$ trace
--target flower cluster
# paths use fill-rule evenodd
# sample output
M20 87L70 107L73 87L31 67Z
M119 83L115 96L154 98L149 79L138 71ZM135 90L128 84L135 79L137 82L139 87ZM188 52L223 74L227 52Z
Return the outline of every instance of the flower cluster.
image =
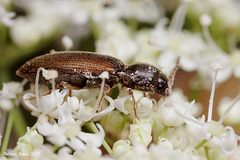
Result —
M192 91L196 92L205 89L211 90L209 106L204 106L198 101L188 99L191 95L186 96L180 88L171 87L169 96L162 97L156 94L133 90L131 95L129 89L119 84L108 90L104 87L106 79L109 79L109 72L103 72L99 76L102 82L99 88L72 90L55 88L55 80L61 73L43 68L38 68L35 84L30 84L30 88L26 89L27 81L19 82L4 82L0 91L0 133L1 159L31 159L35 160L46 159L65 159L76 160L80 159L123 160L139 159L146 160L201 159L205 160L226 159L240 159L240 152L238 142L240 138L234 130L239 126L240 122L239 114L240 94L234 99L225 97L220 100L218 108L219 120L213 120L213 105L216 85L223 83L232 77L240 79L240 52L238 44L240 38L238 29L240 25L239 9L240 5L235 0L184 0L173 2L142 0L137 1L133 0L95 0L91 1L77 0L50 1L46 0L38 1L27 1L23 0L15 1L9 1L0 1L0 34L0 43L3 55L0 61L0 79L2 84L7 72L5 70L18 63L18 60L40 51L47 46L60 50L77 50L87 48L98 53L113 56L128 64L136 62L145 62L160 67L163 73L173 80L172 73L179 57L179 67L182 73L192 72L195 76L189 86ZM35 126L24 125L23 130L27 129L16 142L16 146L7 148L13 123L21 123L19 107L22 107L36 119ZM53 84L51 88L39 83L40 76ZM203 107L208 107L208 115L202 114ZM223 122L228 124L233 126L225 126Z

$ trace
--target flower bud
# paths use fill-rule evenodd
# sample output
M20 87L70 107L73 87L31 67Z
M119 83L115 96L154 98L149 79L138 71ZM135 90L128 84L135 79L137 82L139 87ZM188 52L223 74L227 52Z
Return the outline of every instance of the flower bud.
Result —
M128 137L133 145L136 145L141 144L147 147L152 140L151 132L152 130L152 120L150 119L140 119L140 122L138 119L134 119L133 124L130 125L130 132L129 137Z
M105 131L111 133L113 135L117 135L122 129L123 125L124 126L123 122L124 123L122 114L119 111L115 110L111 112L102 119L101 120L101 125L104 127Z

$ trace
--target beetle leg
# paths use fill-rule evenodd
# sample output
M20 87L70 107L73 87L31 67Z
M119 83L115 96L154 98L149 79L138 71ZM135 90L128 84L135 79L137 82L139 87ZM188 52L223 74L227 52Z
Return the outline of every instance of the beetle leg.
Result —
M172 71L171 76L170 74L169 85L170 87L168 91L166 92L168 92L167 94L168 96L171 91L172 91L172 87L174 82L175 76L179 66L180 58L178 55L177 60L175 66Z
M47 95L49 95L53 92L52 91L51 89L50 91L43 95L40 95L39 98L43 97ZM30 101L36 99L36 97L31 97L33 98L26 99L24 100L29 100Z
M143 92L143 96L146 97L147 97L147 96L146 92Z
M133 105L134 113L135 117L139 120L141 119L137 116L136 106L136 102L134 97L133 92L131 88L128 88L127 90L128 94L132 96Z
M69 97L72 97L72 91L69 87L68 91L69 89Z
M109 92L108 92L107 96L111 96L111 94L113 90L113 88L110 88Z
M98 104L98 112L99 114L101 110L100 105L105 95L104 93L103 93L101 98Z

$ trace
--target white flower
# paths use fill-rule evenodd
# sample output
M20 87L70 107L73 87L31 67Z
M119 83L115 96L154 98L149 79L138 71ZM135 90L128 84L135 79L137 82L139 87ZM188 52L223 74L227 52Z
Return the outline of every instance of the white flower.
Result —
M240 118L239 113L240 115L240 108L239 110L240 105L240 101L238 101L235 105L229 112L226 116L226 119L225 117L224 122L228 123L229 124L237 125L240 124ZM231 98L225 97L223 98L222 98L219 104L218 108L218 112L221 117L222 117L224 113L228 110L229 106L232 104L233 100Z
M21 153L30 153L35 149L39 147L43 144L43 137L39 134L38 133L36 130L32 131L31 132L30 128L27 128L27 133L23 136L18 139L17 145L14 149L14 151L15 151L21 155Z
M165 101L161 104L160 102L160 107L158 111L158 118L164 125L169 126L178 126L183 124L184 123L184 119L181 115L182 115L183 115L187 108L188 104L186 97L183 96L181 90L174 90L169 97L166 97ZM180 115L178 114L182 114Z
M194 103L194 100L190 105L189 103L189 108L186 110L185 115L188 118L185 118L185 121L187 125L187 128L193 136L193 138L197 138L195 139L200 142L203 139L209 139L211 135L210 134L209 132L208 134L208 126L205 122L205 115L202 115L202 117L197 119L191 115L190 110Z
M143 97L143 92L137 90L133 90L133 94L135 101L136 109L138 118L144 118L150 116L150 115L152 112L153 104L151 100L149 98ZM127 114L131 113L132 116L134 116L134 106L132 98L132 96L128 94L126 90L125 91L125 87L120 93L118 98L114 100L114 104L117 109L125 114ZM122 96L124 97L121 97Z
M163 71L169 73L172 69L173 68L177 58L179 56L181 57L180 64L179 64L182 69L186 71L192 71L196 70L200 63L200 54L205 51L206 47L206 46L202 39L200 35L187 32L174 31L165 28L166 22L165 18L164 20L160 20L155 29L151 33L149 42L158 48L162 52L159 56L158 60L158 64L162 69L163 67Z
M118 141L114 143L113 148L112 147L113 152L112 154L113 158L118 159L126 159L129 155L130 153L131 155L133 151L132 150L131 152L132 148L130 145L130 141L128 140L118 140Z
M13 108L13 104L11 100L2 98L0 98L0 106L1 110L8 111L9 111Z
M152 140L151 132L152 130L152 123L151 119L140 119L140 121L136 119L134 119L133 124L130 125L130 133L128 137L133 145L137 145L142 144L140 145L148 146Z
M183 160L187 158L185 157L184 157L180 151L181 150L174 150L172 144L168 140L164 138L165 139L160 139L157 145L154 144L150 145L149 152L150 150L151 158L153 160L158 160L160 156L162 158L160 159L172 160L177 159L181 159Z
M1 3L0 5L0 23L2 23L7 26L11 26L14 25L15 21L11 18L14 18L16 14L13 12L7 12L3 5Z
M19 93L23 92L23 85L21 83L17 82L10 82L6 83L3 83L3 88L4 89L0 90L0 109L7 111L11 110L13 108L13 104L11 100L14 99L16 99L18 94L21 94ZM15 102L18 104L18 101Z
M129 101L131 97L130 95L126 95L128 96L121 97L114 100L114 104L117 109L125 114L129 114L131 112L127 109L130 107L133 107L133 103L129 104L128 101L128 99Z
M124 62L128 62L137 52L137 45L135 41L130 37L130 32L126 26L122 23L118 21L114 22L112 22L104 24L105 29L103 30L101 30L101 34L99 39L96 42L96 51L99 53L110 55L114 56L114 57L118 58Z
M21 93L23 90L23 85L21 83L17 82L9 82L7 83L3 83L3 88L0 93L1 93L1 96L7 98L11 99L15 99L17 94Z
M232 69L230 65L229 56L229 55L222 53L210 53L206 54L202 54L204 61L201 64L197 69L198 73L199 73L201 78L202 78L204 83L203 83L208 89L211 83L212 76L212 72L210 72L213 64L217 64L221 65L221 69L218 70L218 73L216 81L218 83L222 83L228 79L232 74Z
M195 141L193 142L191 135L190 137L189 134L185 131L187 131L186 127L182 125L183 126L180 126L172 128L168 128L168 130L166 134L166 138L170 141L172 146L174 147L172 148L177 148L182 150L183 151L187 149L189 146L189 148L194 146L195 144L196 146ZM192 141L193 143L191 143Z
M97 124L98 127L100 131L96 134L88 133L81 132L81 129L78 123L73 122L69 121L65 121L65 123L58 124L54 123L55 124L50 124L47 117L40 117L37 124L37 128L39 132L40 133L45 136L46 136L47 140L53 144L60 146L66 145L66 144L72 148L72 149L77 150L84 152L89 148L90 148L96 151L100 156L102 152L98 149L102 144L105 134L103 129L100 124Z
M144 97L140 98L140 99L137 104L138 105L137 110L137 114L139 118L144 118L150 116L153 110L152 111L153 107L153 102L149 99L145 97Z
M157 21L162 15L164 11L164 9L157 5L158 4L154 1L146 1L142 0L138 1L131 0L129 1L123 0L121 1L116 1L116 8L120 11L121 11L123 17L129 19L134 18L140 21L141 22L153 23Z
M55 70L46 70L42 68L42 73L43 77L47 80L56 79L58 76L58 72Z
M237 78L239 78L240 76L240 62L237 60L240 59L240 51L238 50L233 51L229 56L231 57L229 57L230 59L230 64L232 67L234 76Z
M46 117L40 117L37 123L37 128L40 134L41 134L47 137L47 140L53 144L60 146L62 146L66 143L67 139L67 138L64 134L64 130L58 125L55 123L56 124L51 124L48 122L48 118Z
M92 120L96 121L100 119L105 115L111 112L115 107L114 108L114 103L112 98L108 96L104 96L105 99L109 102L109 106L101 106L105 108L103 109L99 112L97 112L97 108L95 109L91 106L85 105L83 101L81 100L79 104L79 102L76 98L74 101L76 101L73 103L78 104L78 111L73 111L73 115L74 114L76 119L80 122L85 121L85 122L91 120L93 117L94 119Z
M149 44L149 39L151 30L143 29L145 30L140 30L135 33L135 37L134 38L137 43L138 47L138 52L137 56L134 57L134 61L139 62L146 62L152 64L157 64L157 60L158 52L160 51L158 51L156 46Z
M15 44L21 47L27 47L35 45L40 42L41 37L41 33L39 33L36 26L37 24L34 23L30 21L23 18L18 18L15 24L11 27L10 34L12 39Z
M125 125L126 121L125 123L123 115L119 112L120 111L115 110L114 110L101 119L101 124L105 130L105 132L107 132L111 134L112 135L116 135L120 133L121 133L121 131Z
M70 138L69 142L68 140L66 144L76 151L79 151L78 154L83 154L83 155L90 150L95 152L96 156L100 156L101 154L101 150L98 148L101 146L104 139L105 134L103 129L101 125L100 124L96 124L100 131L96 134L80 132L75 138Z
M60 92L60 90L55 90L56 96L56 98L53 92L51 94L42 96L39 100L39 106L37 106L36 99L36 98L32 100L31 98L37 97L32 93L26 93L23 97L24 102L27 107L32 110L32 114L36 116L37 116L40 114L48 114L53 117L58 118L58 115L56 114L57 104L62 104L63 102L64 96L65 98L66 92L64 91ZM56 102L57 101L59 102Z
M40 160L44 159L49 160L55 160L59 159L56 153L54 153L51 146L49 145L44 145L40 146L33 151L34 154L34 152L36 153L40 153L36 156L35 156L30 157L34 160Z
M72 39L68 36L63 36L62 39L62 43L65 49L65 50L69 50L73 47L73 43Z
M237 146L237 142L239 138L236 135L233 129L234 128L229 127L225 127L225 133L220 136L220 142L219 146L223 154L227 157L231 156L232 155L233 155L236 150Z

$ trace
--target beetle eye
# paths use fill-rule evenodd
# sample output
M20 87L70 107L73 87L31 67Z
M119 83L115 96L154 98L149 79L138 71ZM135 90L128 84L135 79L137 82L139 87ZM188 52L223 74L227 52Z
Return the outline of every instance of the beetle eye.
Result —
M166 91L169 87L168 86L168 82L167 78L163 77L159 77L155 92L164 96L167 95Z

